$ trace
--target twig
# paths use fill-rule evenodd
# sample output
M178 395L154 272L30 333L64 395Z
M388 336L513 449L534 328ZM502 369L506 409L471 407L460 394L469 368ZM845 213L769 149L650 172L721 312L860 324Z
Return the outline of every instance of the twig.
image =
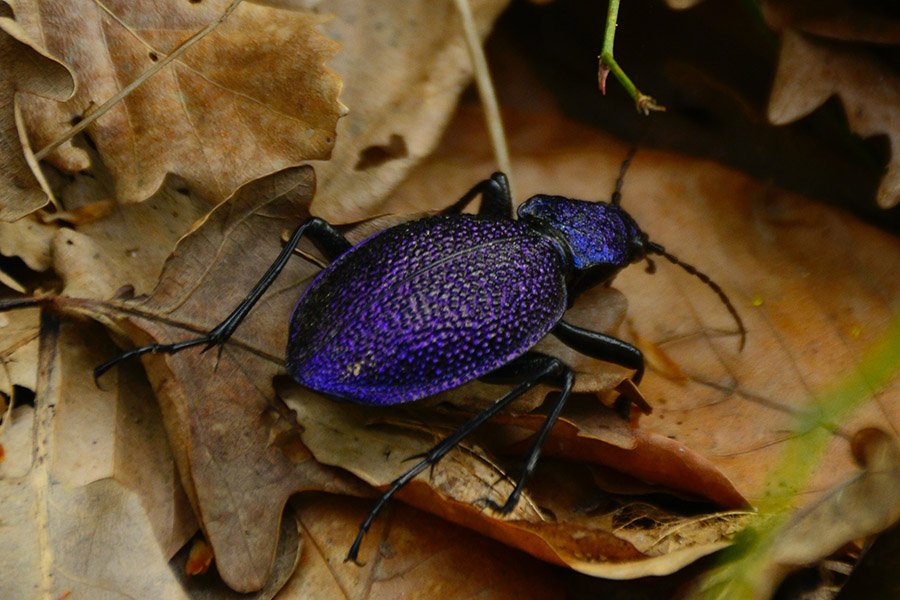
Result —
M485 112L485 117L496 161L500 170L506 174L509 180L511 195L513 187L513 179L511 173L511 164L503 126L496 96L487 63L468 0L455 0L463 25L466 42L473 65L476 82Z

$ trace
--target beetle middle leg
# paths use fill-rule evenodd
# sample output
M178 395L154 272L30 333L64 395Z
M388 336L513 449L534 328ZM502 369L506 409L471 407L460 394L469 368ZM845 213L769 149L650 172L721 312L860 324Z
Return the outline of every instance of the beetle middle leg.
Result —
M482 181L477 184L453 204L443 210L441 214L459 214L477 196L481 193L482 201L478 214L506 218L512 218L513 214L512 199L507 178L503 172L494 172L490 178Z
M120 362L149 353L161 353L174 354L184 349L199 345L205 345L206 349L225 343L228 339L284 268L301 238L305 235L323 252L328 260L333 260L348 250L351 246L350 242L331 225L322 219L313 217L307 220L295 229L290 238L275 260L254 287L235 309L219 324L203 336L170 344L151 344L139 347L123 353L95 368L94 373L95 380Z
M392 482L388 488L379 498L363 522L345 560L356 562L362 539L376 517L395 493L424 470L439 461L468 435L519 397L540 383L558 384L561 389L560 396L540 430L526 458L523 469L508 500L501 506L490 503L497 512L509 512L514 508L521 494L528 476L533 472L539 456L541 447L570 394L573 383L573 374L570 368L554 357L533 353L529 353L523 357L529 367L537 365L537 369L524 368L524 363L517 364L518 359L505 366L498 374L501 379L514 378L519 382L511 391L476 415L426 453L423 459Z

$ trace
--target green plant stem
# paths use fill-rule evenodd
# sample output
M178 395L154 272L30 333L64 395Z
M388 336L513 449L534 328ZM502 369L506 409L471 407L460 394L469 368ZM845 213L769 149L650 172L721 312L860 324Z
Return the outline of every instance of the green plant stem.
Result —
M654 98L641 92L625 73L615 60L613 54L614 39L617 26L617 18L620 0L609 0L606 24L601 52L599 58L600 64L598 77L601 92L605 94L605 85L608 74L612 73L629 95L635 102L636 109L647 116L652 111L665 111L665 107L658 104Z

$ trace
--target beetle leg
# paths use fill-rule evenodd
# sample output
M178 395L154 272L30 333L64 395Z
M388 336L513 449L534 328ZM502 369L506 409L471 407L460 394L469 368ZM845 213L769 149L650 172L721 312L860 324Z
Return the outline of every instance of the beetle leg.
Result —
M495 511L502 514L508 514L515 508L522 493L527 480L534 471L544 443L550 431L557 420L571 393L574 382L574 375L571 369L557 358L548 356L546 359L548 368L553 368L554 382L560 386L559 396L540 428L524 461L521 473L511 494L503 505L499 505L492 500L485 498L485 504Z
M442 211L442 214L459 214L477 195L482 194L482 202L478 212L479 215L484 215L508 218L513 217L512 199L507 178L503 172L494 172L490 178L482 181L477 184L456 202Z
M581 353L594 358L635 370L632 380L635 384L640 383L645 371L644 359L640 350L632 345L617 338L605 334L584 329L571 324L561 319L551 332L563 343Z
M392 482L388 488L379 498L366 518L361 524L357 535L344 561L357 561L358 553L363 538L376 517L395 493L425 469L439 461L464 438L520 396L538 384L547 380L556 381L571 371L556 358L545 356L541 370L536 372L532 371L527 380L521 382L504 396L473 417L452 434L443 440L426 453L423 459ZM521 492L521 486L534 467L528 468L529 461L536 461L540 450L538 446L531 451L523 473L511 499L514 504ZM559 404L560 410L568 394L564 393ZM539 433L539 442L544 442ZM556 418L551 415L548 420Z
M249 312L275 280L287 263L300 239L305 235L330 259L334 259L351 247L350 243L340 233L324 220L317 218L310 218L295 229L288 242L281 251L276 259L250 292L234 310L219 324L204 336L169 344L151 344L130 350L100 365L93 370L95 380L114 366L123 361L149 353L162 353L173 354L187 348L199 345L205 345L207 349L225 343Z
M635 370L632 380L635 384L640 383L645 371L644 359L640 350L632 345L617 338L611 336L577 327L561 319L552 331L555 336L568 346L585 355ZM623 419L628 420L630 416L630 403L625 397L621 396L615 402L615 410Z

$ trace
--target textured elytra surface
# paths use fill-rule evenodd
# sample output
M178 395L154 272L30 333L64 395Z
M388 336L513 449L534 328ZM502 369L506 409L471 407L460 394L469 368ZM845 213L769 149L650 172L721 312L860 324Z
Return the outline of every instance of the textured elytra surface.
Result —
M297 303L291 319L286 368L299 383L327 394L366 404L385 405L416 400L465 383L498 368L529 349L550 331L565 311L567 302L563 254L554 242L520 222L465 215L431 217L394 227L357 245L321 272Z

